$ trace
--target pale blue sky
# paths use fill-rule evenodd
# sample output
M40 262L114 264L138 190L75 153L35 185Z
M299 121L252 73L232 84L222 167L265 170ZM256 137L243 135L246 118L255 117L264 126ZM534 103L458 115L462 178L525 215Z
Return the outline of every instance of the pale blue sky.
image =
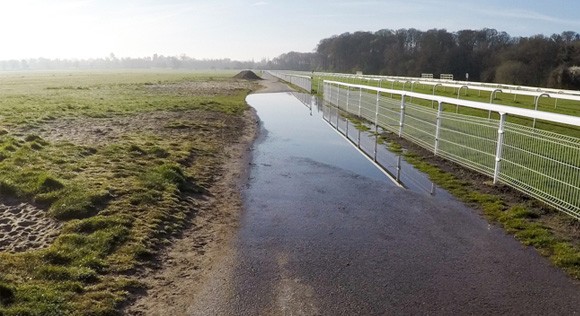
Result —
M154 54L173 55L185 54L197 58L229 58L241 60L272 58L289 51L313 51L320 39L345 32L364 31L375 31L382 29L416 28L422 30L441 27L450 30L492 28L508 32L511 36L549 35L567 30L580 32L580 0L491 0L487 1L461 0L390 0L382 1L320 0L215 0L211 1L191 0L0 0L0 60L43 57L48 58L80 58L103 57L113 53L120 57L142 57Z

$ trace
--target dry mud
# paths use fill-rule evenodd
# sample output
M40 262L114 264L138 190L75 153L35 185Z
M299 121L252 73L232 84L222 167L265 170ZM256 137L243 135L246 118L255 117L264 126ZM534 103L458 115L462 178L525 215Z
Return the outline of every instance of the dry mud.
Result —
M16 252L20 252L28 250L44 248L50 245L58 234L61 224L57 221L46 216L44 211L32 205L25 203L7 203L9 204L0 203L0 251Z

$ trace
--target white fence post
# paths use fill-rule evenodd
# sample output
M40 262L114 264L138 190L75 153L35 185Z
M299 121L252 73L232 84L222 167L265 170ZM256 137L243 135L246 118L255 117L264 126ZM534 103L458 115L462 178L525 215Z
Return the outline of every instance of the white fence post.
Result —
M405 112L406 100L406 96L403 94L401 98L400 114L399 131L399 137L402 137L403 133L404 120Z
M381 92L377 91L376 101L375 118L375 136L374 155L374 160L375 162L377 157L378 141L378 116L380 97L380 93Z
M362 100L362 88L359 88L359 99L358 114L359 118L361 116L361 112Z
M434 85L433 88L433 94L432 92L433 97L435 96L435 92L437 87L443 85L439 83L438 83ZM432 100L431 103L432 108L434 108L434 102L436 101Z
M340 85L337 84L337 100L336 104L337 108L340 108Z
M546 93L541 93L543 94L538 95L535 100L535 111L539 110L538 109L539 102L543 95L544 96L550 97L550 95ZM536 118L534 118L533 121L532 128L536 128Z
M348 89L347 92L346 107L346 112L348 113L350 95L350 87L346 88Z
M376 101L375 118L375 128L378 124L378 114L380 98L380 93L381 92L377 91Z
M494 177L493 184L497 184L499 177L502 157L502 153L504 137L505 125L506 117L506 113L500 113L500 118L498 130L498 136L495 162Z
M442 112L442 102L438 101L438 110L436 120L436 129L435 138L434 151L434 155L437 155L438 152L440 135L442 116L441 118Z

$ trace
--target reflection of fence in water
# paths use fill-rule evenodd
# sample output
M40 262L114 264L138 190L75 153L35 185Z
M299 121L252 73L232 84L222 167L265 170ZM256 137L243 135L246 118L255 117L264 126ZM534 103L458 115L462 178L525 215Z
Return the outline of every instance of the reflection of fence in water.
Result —
M500 120L489 119L447 112L443 112L443 103L479 108L480 103L421 94L334 82L324 82L324 99L343 111L354 114L412 141L432 151L436 154L494 178L494 182L502 182L535 197L560 210L580 219L580 139L505 122L506 115L516 114L520 116L549 120L553 118L555 122L580 126L580 118L556 114L518 109L510 110L507 106L481 105L481 110L492 110L500 113ZM407 97L398 100L388 97L393 94L399 97L404 94L418 99L433 100L440 105L435 109L410 102Z
M281 72L272 71L268 71L269 74L282 80L297 86L303 89L309 93L312 91L312 77L303 75L298 75Z
M331 107L328 103L322 105L322 109L323 119L333 128L345 138L378 167L401 186L409 188L419 192L426 192L432 195L436 195L435 185L429 180L427 176L417 170L407 163L402 160L401 155L393 153L387 150L385 146L379 146L379 135L384 131L380 126L377 130L371 129L367 132L363 131L347 117L341 115L340 110L336 107Z
M309 94L292 92L294 93L291 94L303 104L311 110L312 110L313 102L313 96Z

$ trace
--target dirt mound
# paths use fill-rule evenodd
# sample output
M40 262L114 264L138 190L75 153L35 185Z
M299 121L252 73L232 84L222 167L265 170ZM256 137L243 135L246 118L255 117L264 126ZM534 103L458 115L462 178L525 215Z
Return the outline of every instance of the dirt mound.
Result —
M262 78L261 78L252 71L248 70L243 70L245 71L242 71L236 75L233 77L237 79L254 80L262 80Z

